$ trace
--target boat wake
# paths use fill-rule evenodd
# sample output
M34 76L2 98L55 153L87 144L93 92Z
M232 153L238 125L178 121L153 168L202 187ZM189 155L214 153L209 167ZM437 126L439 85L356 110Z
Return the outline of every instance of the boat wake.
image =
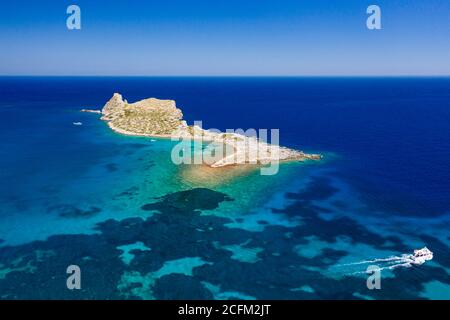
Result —
M413 254L403 254L400 256L392 256L385 258L379 258L370 260L366 260L350 263L335 265L334 267L340 268L343 267L351 268L353 266L359 266L366 265L368 266L372 264L377 266L379 271L386 270L392 270L401 267L407 268L411 267L415 265L421 265L428 261L433 259L433 253L426 247L416 250L415 249ZM369 272L366 270L359 270L353 272L345 273L346 275L365 274Z
M369 264L380 264L386 265L384 264L390 265L388 269L392 269L398 266L406 266L406 264L411 265L411 260L410 256L412 255L404 254L406 255L398 256L392 256L387 258L368 260L366 260L358 262L343 264L337 265L337 267L350 266Z

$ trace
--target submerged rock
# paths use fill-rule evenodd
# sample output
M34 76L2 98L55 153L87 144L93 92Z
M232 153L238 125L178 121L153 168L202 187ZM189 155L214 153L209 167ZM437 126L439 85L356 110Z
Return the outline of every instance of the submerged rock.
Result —
M226 194L205 188L196 188L190 190L182 191L168 194L160 198L160 201L142 206L142 210L156 210L162 213L170 212L181 213L194 213L200 210L211 210L216 209L221 202L226 201L231 201L232 199Z

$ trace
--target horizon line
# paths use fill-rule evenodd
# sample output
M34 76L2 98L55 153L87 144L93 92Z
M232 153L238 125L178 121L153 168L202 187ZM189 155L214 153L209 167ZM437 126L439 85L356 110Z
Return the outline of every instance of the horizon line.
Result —
M134 77L149 78L153 77L166 78L182 77L191 78L226 78L224 77L233 78L304 78L337 78L341 77L350 78L386 78L390 77L415 78L421 77L426 78L439 78L450 77L450 74L435 75L431 74L393 74L377 75L373 74L363 75L356 75L346 74L338 75L334 74L314 75L251 75L253 74L245 75L190 75L188 74L172 75L114 75L88 74L84 75L54 74L38 74L34 75L20 74L0 74L0 77L72 77L111 77L109 78L118 77Z

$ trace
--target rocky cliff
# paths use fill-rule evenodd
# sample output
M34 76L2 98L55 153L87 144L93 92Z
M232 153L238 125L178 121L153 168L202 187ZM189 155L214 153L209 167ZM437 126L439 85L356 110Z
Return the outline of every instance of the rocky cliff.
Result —
M111 99L106 103L102 110L102 120L108 121L110 127L119 132L129 132L130 134L156 136L170 136L174 131L179 129L186 124L182 119L183 115L180 109L177 108L174 100L161 100L153 98L145 99L131 104L124 100L120 94L115 93Z

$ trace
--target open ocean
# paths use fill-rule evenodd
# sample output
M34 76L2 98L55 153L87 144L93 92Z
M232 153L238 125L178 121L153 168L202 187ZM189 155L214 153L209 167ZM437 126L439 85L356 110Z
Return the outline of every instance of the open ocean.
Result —
M0 77L0 299L373 299L450 299L450 78L266 78ZM277 176L260 176L259 171L201 170L191 166L176 166L171 162L170 153L175 141L122 136L111 131L98 115L78 112L81 108L101 109L114 92L119 92L130 102L150 97L175 100L189 124L201 119L204 128L233 129L280 129L280 145L325 155L321 162L283 163ZM426 245L434 254L434 260L409 268L378 260L409 253ZM381 290L368 290L366 269L370 264L381 267ZM81 270L81 290L68 290L66 267L77 264Z

